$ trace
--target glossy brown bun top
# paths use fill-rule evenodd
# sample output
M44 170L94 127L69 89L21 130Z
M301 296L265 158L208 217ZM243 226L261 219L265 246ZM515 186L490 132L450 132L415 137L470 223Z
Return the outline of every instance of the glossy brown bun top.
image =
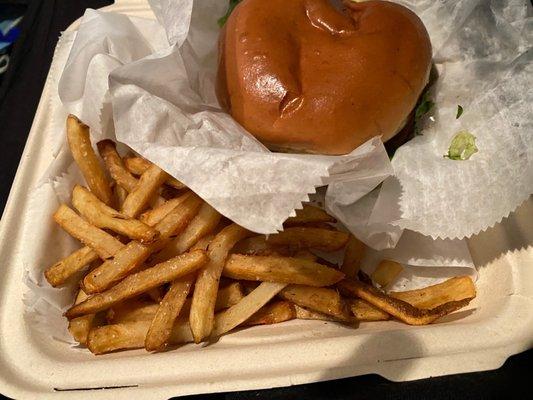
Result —
M273 150L329 154L347 154L372 137L380 134L385 142L401 129L428 80L431 63L431 44L423 23L413 12L400 5L384 1L346 2L344 13L337 10L326 0L243 0L234 10L221 33L217 93L220 102L234 118L259 140Z

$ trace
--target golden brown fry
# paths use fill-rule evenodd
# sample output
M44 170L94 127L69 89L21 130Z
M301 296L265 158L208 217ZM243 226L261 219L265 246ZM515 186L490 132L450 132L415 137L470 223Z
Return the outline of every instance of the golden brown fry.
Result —
M279 254L288 256L290 252L286 246L277 246L271 243L267 242L265 235L259 235L251 237L239 241L232 250L232 253L240 254L253 255L275 255Z
M347 233L328 229L305 227L290 227L277 234L269 236L267 240L270 243L275 245L288 246L295 249L306 248L312 248L329 252L338 250L345 246L348 240L349 236Z
M154 226L158 223L169 213L189 196L183 195L179 197L172 199L166 201L162 204L152 209L146 211L139 216L139 220L150 226Z
M318 257L314 254L308 250L304 249L297 251L293 256L293 257L307 260L311 261L318 262Z
M182 277L173 281L169 289L161 302L159 307L152 321L145 340L145 347L147 351L160 351L164 349L168 343L174 323L180 313L194 282L195 275Z
M140 321L151 321L153 318L160 304L133 298L119 303L108 309L106 315L107 324L113 324Z
M358 321L379 321L386 320L390 319L390 315L376 307L365 301L361 299L349 299L348 302L350 309L352 313Z
M215 307L215 312L232 306L240 301L244 296L242 286L239 282L233 282L228 285L224 287L219 289L217 296Z
M124 246L121 242L106 232L92 225L82 218L66 205L62 204L54 214L54 220L66 231L72 236L91 248L98 254L100 258L106 259L112 256Z
M97 260L99 258L97 253L89 247L85 246L77 250L62 260L49 267L44 273L47 280L53 287L59 286L66 282L69 278L86 267L93 261Z
M338 282L345 276L342 272L311 261L289 257L269 256L250 256L235 254L231 254L224 267L224 276L239 280L254 280L274 282L280 282L313 286L328 286Z
M300 306L333 316L338 320L349 321L353 319L344 301L336 290L328 288L322 288L300 285L291 285L288 286L280 292L279 297L288 301L290 301Z
M317 311L307 309L298 305L294 305L295 313L297 319L310 320L317 320L326 321L341 322L331 315L324 314Z
M335 218L331 216L324 210L315 206L310 205L306 203L301 210L296 210L296 216L287 219L284 224L288 226L301 224L305 223L336 222Z
M248 319L259 310L287 285L283 283L267 282L262 282L259 286L246 296L238 303L226 310L216 315L214 321L214 325L210 336L217 337L233 329Z
M401 264L391 260L382 260L371 275L372 281L378 284L382 288L388 285L396 279L398 275L402 272L403 268Z
M214 235L208 235L202 238L196 243L191 247L191 250L199 249L206 250L213 239L214 237Z
M108 229L135 240L148 243L154 241L159 235L158 231L138 220L130 218L124 215L104 204L93 194L81 186L77 185L73 188L72 199L72 204L85 219L90 223L100 228Z
M198 211L201 201L195 194L187 194L185 199L162 219L155 227L160 233L160 240L149 245L145 245L135 241L130 242L114 255L113 259L107 260L99 267L87 274L83 281L83 288L88 293L94 293L102 291L106 289L136 269L154 252L160 249L165 245L165 241L173 234L181 232L187 225Z
M136 186L128 195L124 203L121 211L130 218L135 218L144 210L152 198L156 195L158 190L168 176L168 174L154 164L147 170L141 176Z
M218 233L209 245L207 253L210 261L199 273L195 285L189 319L194 339L198 343L210 335L213 328L215 306L220 277L227 257L230 250L237 242L250 234L247 230L235 224L231 224Z
M471 278L467 276L462 276L449 279L441 283L420 289L401 292L393 292L389 293L390 296L408 303L415 307L423 309L431 309L452 301L460 301L466 299L473 299L476 295L476 290L473 282Z
M101 140L97 145L98 150L111 176L119 186L126 190L128 193L133 191L138 183L138 179L133 176L125 166L122 159L118 153L114 142L110 140Z
M341 266L341 271L345 273L347 277L352 278L356 278L358 272L360 268L361 262L365 255L366 251L366 245L362 242L358 240L354 235L350 235L349 240L346 246L343 262Z
M133 174L138 175L142 175L152 164L151 162L143 158L139 157L126 157L124 161L126 168ZM176 179L170 176L169 176L165 183L170 186L176 189L182 189L186 187L183 183L180 182Z
M88 335L91 329L95 326L96 314L89 314L76 318L69 321L68 329L72 336L78 343L82 344L86 344ZM80 289L77 294L76 299L74 304L78 304L84 301L88 298L88 295L86 294Z
M80 169L91 191L102 201L108 205L112 205L112 198L111 183L107 177L92 147L90 139L89 128L73 115L69 115L67 119L67 138L73 157Z
M92 353L97 355L119 350L142 348L144 345L146 334L150 326L150 321L138 321L102 326L91 330L87 342L87 347ZM188 321L180 320L174 326L171 333L170 342L173 344L187 343L192 341L192 337Z
M117 207L117 209L121 209L124 202L128 194L128 192L122 187L118 185L115 185L113 189Z
M200 250L195 251L181 255L152 267L127 277L107 291L95 295L83 302L70 308L65 314L70 319L79 316L102 311L123 300L134 297L151 289L191 273L203 266L209 260L204 252Z
M242 324L243 326L264 325L276 324L296 318L296 314L293 303L286 301L276 301L261 308L247 320Z
M221 216L218 212L207 203L203 203L199 210L198 214L196 215L182 233L173 240L159 253L154 258L156 262L170 258L183 253L188 250L203 237L212 232L219 223Z
M350 296L358 297L364 300L394 317L410 325L422 325L429 324L441 317L457 310L467 305L475 296L468 297L458 301L451 301L431 309L419 309L404 301L388 296L376 288L372 286L359 281L347 278L337 284L338 288Z

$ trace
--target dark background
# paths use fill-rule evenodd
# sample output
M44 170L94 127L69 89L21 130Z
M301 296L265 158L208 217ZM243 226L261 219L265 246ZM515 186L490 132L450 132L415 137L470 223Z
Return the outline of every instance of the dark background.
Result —
M98 8L113 3L108 0L0 0L0 7L15 4L26 9L21 27L22 33L12 49L10 67L0 82L0 133L2 146L0 146L0 211L4 208L15 173L31 126L51 60L60 32L65 29L88 8ZM394 383L375 375L369 375L326 382L258 391L192 396L186 398L211 400L228 399L264 399L274 400L297 399L403 399L470 399L531 398L532 389L526 388L527 379L531 380L533 369L533 349L512 357L499 370L433 378L410 382Z

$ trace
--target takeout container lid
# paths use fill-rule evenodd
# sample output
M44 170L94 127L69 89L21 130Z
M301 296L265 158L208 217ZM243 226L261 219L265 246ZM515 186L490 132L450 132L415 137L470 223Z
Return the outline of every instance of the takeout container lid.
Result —
M150 355L142 350L122 352L95 357L87 351L76 349L32 330L25 321L23 298L24 291L22 256L26 247L20 236L26 227L20 223L29 210L28 193L54 157L50 144L50 123L54 111L62 107L53 83L58 81L60 73L53 62L1 222L0 231L0 385L0 392L14 398L129 398L133 395L161 399L179 395L267 388L299 384L373 373L395 381L403 381L456 373L479 371L497 368L511 355L532 347L533 336L533 199L528 201L501 223L471 239L469 243L474 261L479 267L478 296L467 309L445 317L441 323L418 327L408 326L395 321L362 324L356 329L318 321L292 321L279 325L254 327L225 336L217 343L207 346L190 344L174 351ZM105 9L141 17L154 18L145 0L123 0ZM74 31L78 25L78 20L66 31ZM36 241L49 239L34 237Z

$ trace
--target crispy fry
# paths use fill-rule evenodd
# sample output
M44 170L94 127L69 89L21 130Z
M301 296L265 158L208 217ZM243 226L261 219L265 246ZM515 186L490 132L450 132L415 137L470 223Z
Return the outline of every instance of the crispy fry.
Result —
M139 216L139 220L150 226L154 226L158 223L169 213L189 196L184 195L177 198L171 199L166 201L162 204L152 209L146 211Z
M279 255L279 254L287 256L291 254L286 246L277 246L271 243L267 242L265 235L259 235L251 237L239 241L232 250L232 253L240 254L253 255Z
M117 304L107 310L106 319L108 324L113 324L140 321L151 321L153 318L160 304L133 298Z
M461 276L449 279L439 284L426 287L421 289L401 292L393 292L389 293L390 296L408 303L418 308L425 309L431 309L452 301L460 301L466 299L473 299L476 295L476 290L473 282L471 278L467 276Z
M54 288L63 284L72 276L83 269L91 263L99 258L97 253L88 246L84 246L48 268L44 273L47 280Z
M233 282L228 285L224 287L219 289L217 296L215 307L215 312L232 306L238 303L244 296L242 286L239 282Z
M296 216L287 219L284 224L288 226L298 225L303 223L336 222L335 218L331 216L324 210L315 206L310 205L306 203L301 210L296 210Z
M341 271L345 273L347 277L356 278L358 272L361 264L361 262L365 255L366 251L366 245L360 241L354 236L350 234L349 240L346 246L343 262L341 266Z
M404 301L388 296L376 288L372 286L359 281L347 278L337 284L339 288L348 295L358 297L364 300L394 317L410 325L422 325L429 324L441 317L457 310L467 305L473 298L473 296L462 299L458 301L451 301L431 309L420 309L415 307Z
M214 235L208 235L202 238L196 243L191 247L191 250L199 249L206 250L213 239L214 237Z
M296 318L296 314L293 303L287 301L276 301L261 308L247 320L242 324L243 326L264 325L276 324Z
M279 297L285 300L290 301L300 306L333 316L338 320L348 321L353 320L344 301L336 290L328 288L322 288L300 285L289 285L279 293Z
M228 259L224 268L224 276L235 279L252 280L298 284L313 286L328 286L336 283L343 279L344 274L337 270L308 260L304 260L290 257L266 256L251 256L232 254Z
M72 194L72 201L73 205L86 220L97 227L102 228L109 229L132 239L148 243L154 241L159 235L158 231L138 220L130 218L124 215L104 204L99 199L86 189L76 184Z
M112 256L124 246L121 242L106 232L92 225L82 218L66 205L62 204L54 214L54 219L64 230L87 246L93 249L101 258L105 259Z
M291 227L277 234L269 236L267 240L270 243L276 245L287 246L298 249L305 248L312 248L329 252L338 250L345 246L348 240L348 234L343 232L332 230L318 228L302 227Z
M383 288L393 282L402 271L403 269L402 265L394 261L390 260L382 260L379 264L375 270L371 275L372 281L376 283Z
M140 348L144 347L145 340L147 332L150 326L150 321L136 321L98 327L92 330L89 334L87 342L87 347L92 353L97 355L119 350ZM179 320L173 327L169 341L173 344L187 343L192 341L192 337L189 324L186 320Z
M67 119L67 138L73 157L80 169L91 191L102 201L108 205L112 205L112 197L111 184L94 151L91 144L89 132L89 127L82 123L79 119L70 114Z
M386 320L390 319L390 315L376 307L365 301L361 299L349 299L348 302L351 311L358 321L379 321Z
M168 291L161 302L159 307L152 321L145 340L145 347L147 351L160 351L164 349L168 343L174 323L180 313L194 282L195 276L188 275L173 281Z
M72 336L78 343L82 344L86 344L88 335L91 329L95 326L96 314L89 314L76 318L69 321L68 329ZM78 304L84 301L88 298L88 295L86 294L80 289L77 294L76 299L74 304Z
M138 175L142 175L152 164L151 162L143 158L139 157L126 157L124 161L126 168L133 174ZM183 183L180 182L176 179L170 176L169 176L165 183L170 186L176 189L182 189L186 187Z
M316 320L327 321L340 322L334 316L321 313L313 310L309 310L305 308L295 304L294 306L296 318L306 320Z
M124 202L128 194L128 192L122 187L118 185L115 185L113 189L117 207L117 209L121 209Z
M151 289L193 272L203 266L208 260L206 254L201 250L196 250L193 252L184 254L127 277L107 291L95 295L83 302L70 308L65 314L70 319L79 316L97 312L104 310L122 300L134 297Z
M118 153L114 142L110 140L103 140L97 143L97 147L100 155L103 159L109 173L119 186L126 190L128 193L133 191L138 183L138 179L133 176L125 166L122 159Z
M186 251L190 248L202 238L213 231L219 223L221 216L218 212L207 203L203 203L197 215L192 220L182 233L168 244L162 251L155 256L155 261L161 261L178 255Z
M160 249L165 244L165 240L170 236L183 230L196 213L202 201L195 195L191 194L186 194L187 198L183 201L169 213L156 225L156 230L160 231L160 240L149 245L145 245L135 241L130 242L114 255L113 259L107 260L99 267L89 273L83 280L83 288L88 293L96 293L104 290L136 269L154 252Z
M129 217L134 218L138 216L142 212L149 202L156 194L158 190L168 176L168 174L155 165L152 165L140 178L136 186L128 195L123 204L122 212Z
M240 302L226 310L216 315L214 321L214 326L210 336L217 337L233 329L248 319L259 310L286 286L286 283L262 282L259 286L241 300Z
M192 332L196 343L209 336L213 328L215 306L220 277L228 254L231 249L237 242L250 234L247 230L235 224L231 224L218 233L209 245L207 252L210 262L199 272L195 286L189 319Z

